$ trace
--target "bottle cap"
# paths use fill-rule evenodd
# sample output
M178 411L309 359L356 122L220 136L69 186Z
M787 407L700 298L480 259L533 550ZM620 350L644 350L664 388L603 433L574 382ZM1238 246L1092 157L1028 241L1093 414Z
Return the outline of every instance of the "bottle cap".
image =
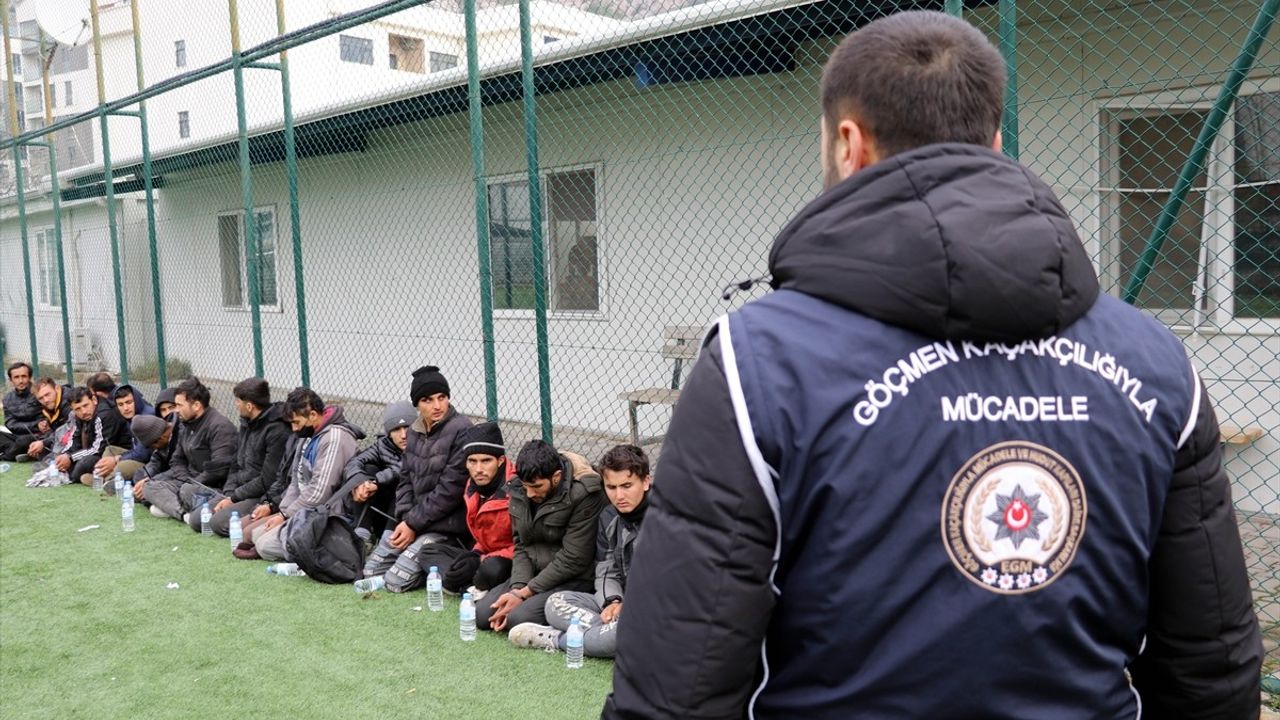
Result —
M462 598L464 600L472 600L472 594L469 592L464 592Z
M430 566L430 568L429 572L434 573L438 572L438 566Z

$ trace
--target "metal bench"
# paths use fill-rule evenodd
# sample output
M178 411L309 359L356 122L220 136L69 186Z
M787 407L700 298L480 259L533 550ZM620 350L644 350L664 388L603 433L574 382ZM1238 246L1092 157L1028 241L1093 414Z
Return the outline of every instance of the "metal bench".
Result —
M674 361L670 386L638 389L623 393L619 397L627 402L631 442L637 446L658 441L662 436L643 438L639 436L637 408L642 405L676 405L680 394L680 385L686 361L692 361L696 359L705 328L699 326L668 326L663 329L662 336L665 342L661 352L661 356Z

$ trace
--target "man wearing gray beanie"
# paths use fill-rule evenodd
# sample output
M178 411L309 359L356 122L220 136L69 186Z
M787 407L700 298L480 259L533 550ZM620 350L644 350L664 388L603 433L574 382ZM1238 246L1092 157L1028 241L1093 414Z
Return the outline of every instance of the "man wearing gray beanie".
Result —
M357 523L356 533L367 538L379 538L386 526L387 519L393 513L402 457L407 441L408 428L419 416L409 401L397 401L386 406L382 416L383 433L369 446L352 458L344 468L344 484L330 502L332 507Z

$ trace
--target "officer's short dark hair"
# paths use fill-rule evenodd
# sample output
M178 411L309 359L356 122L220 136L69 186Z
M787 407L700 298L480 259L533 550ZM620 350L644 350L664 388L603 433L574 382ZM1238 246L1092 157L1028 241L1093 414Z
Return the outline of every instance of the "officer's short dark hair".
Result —
M821 78L821 106L828 129L833 130L842 119L851 118L868 134L882 158L931 144L947 142L991 146L1001 122L1007 73L1003 58L982 32L963 20L933 11L908 11L878 19L847 36L831 54Z

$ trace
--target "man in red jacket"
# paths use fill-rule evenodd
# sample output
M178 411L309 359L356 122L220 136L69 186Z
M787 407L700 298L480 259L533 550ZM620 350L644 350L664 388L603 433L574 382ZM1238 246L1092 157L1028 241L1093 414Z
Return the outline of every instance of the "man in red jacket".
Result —
M467 528L476 542L472 550L463 550L452 545L438 544L427 546L418 557L424 572L433 565L441 569L443 589L451 593L461 593L464 588L478 601L490 589L506 581L511 575L514 546L506 482L515 474L513 464L507 460L501 431L496 423L489 422L472 426L460 438L469 476L464 495Z

